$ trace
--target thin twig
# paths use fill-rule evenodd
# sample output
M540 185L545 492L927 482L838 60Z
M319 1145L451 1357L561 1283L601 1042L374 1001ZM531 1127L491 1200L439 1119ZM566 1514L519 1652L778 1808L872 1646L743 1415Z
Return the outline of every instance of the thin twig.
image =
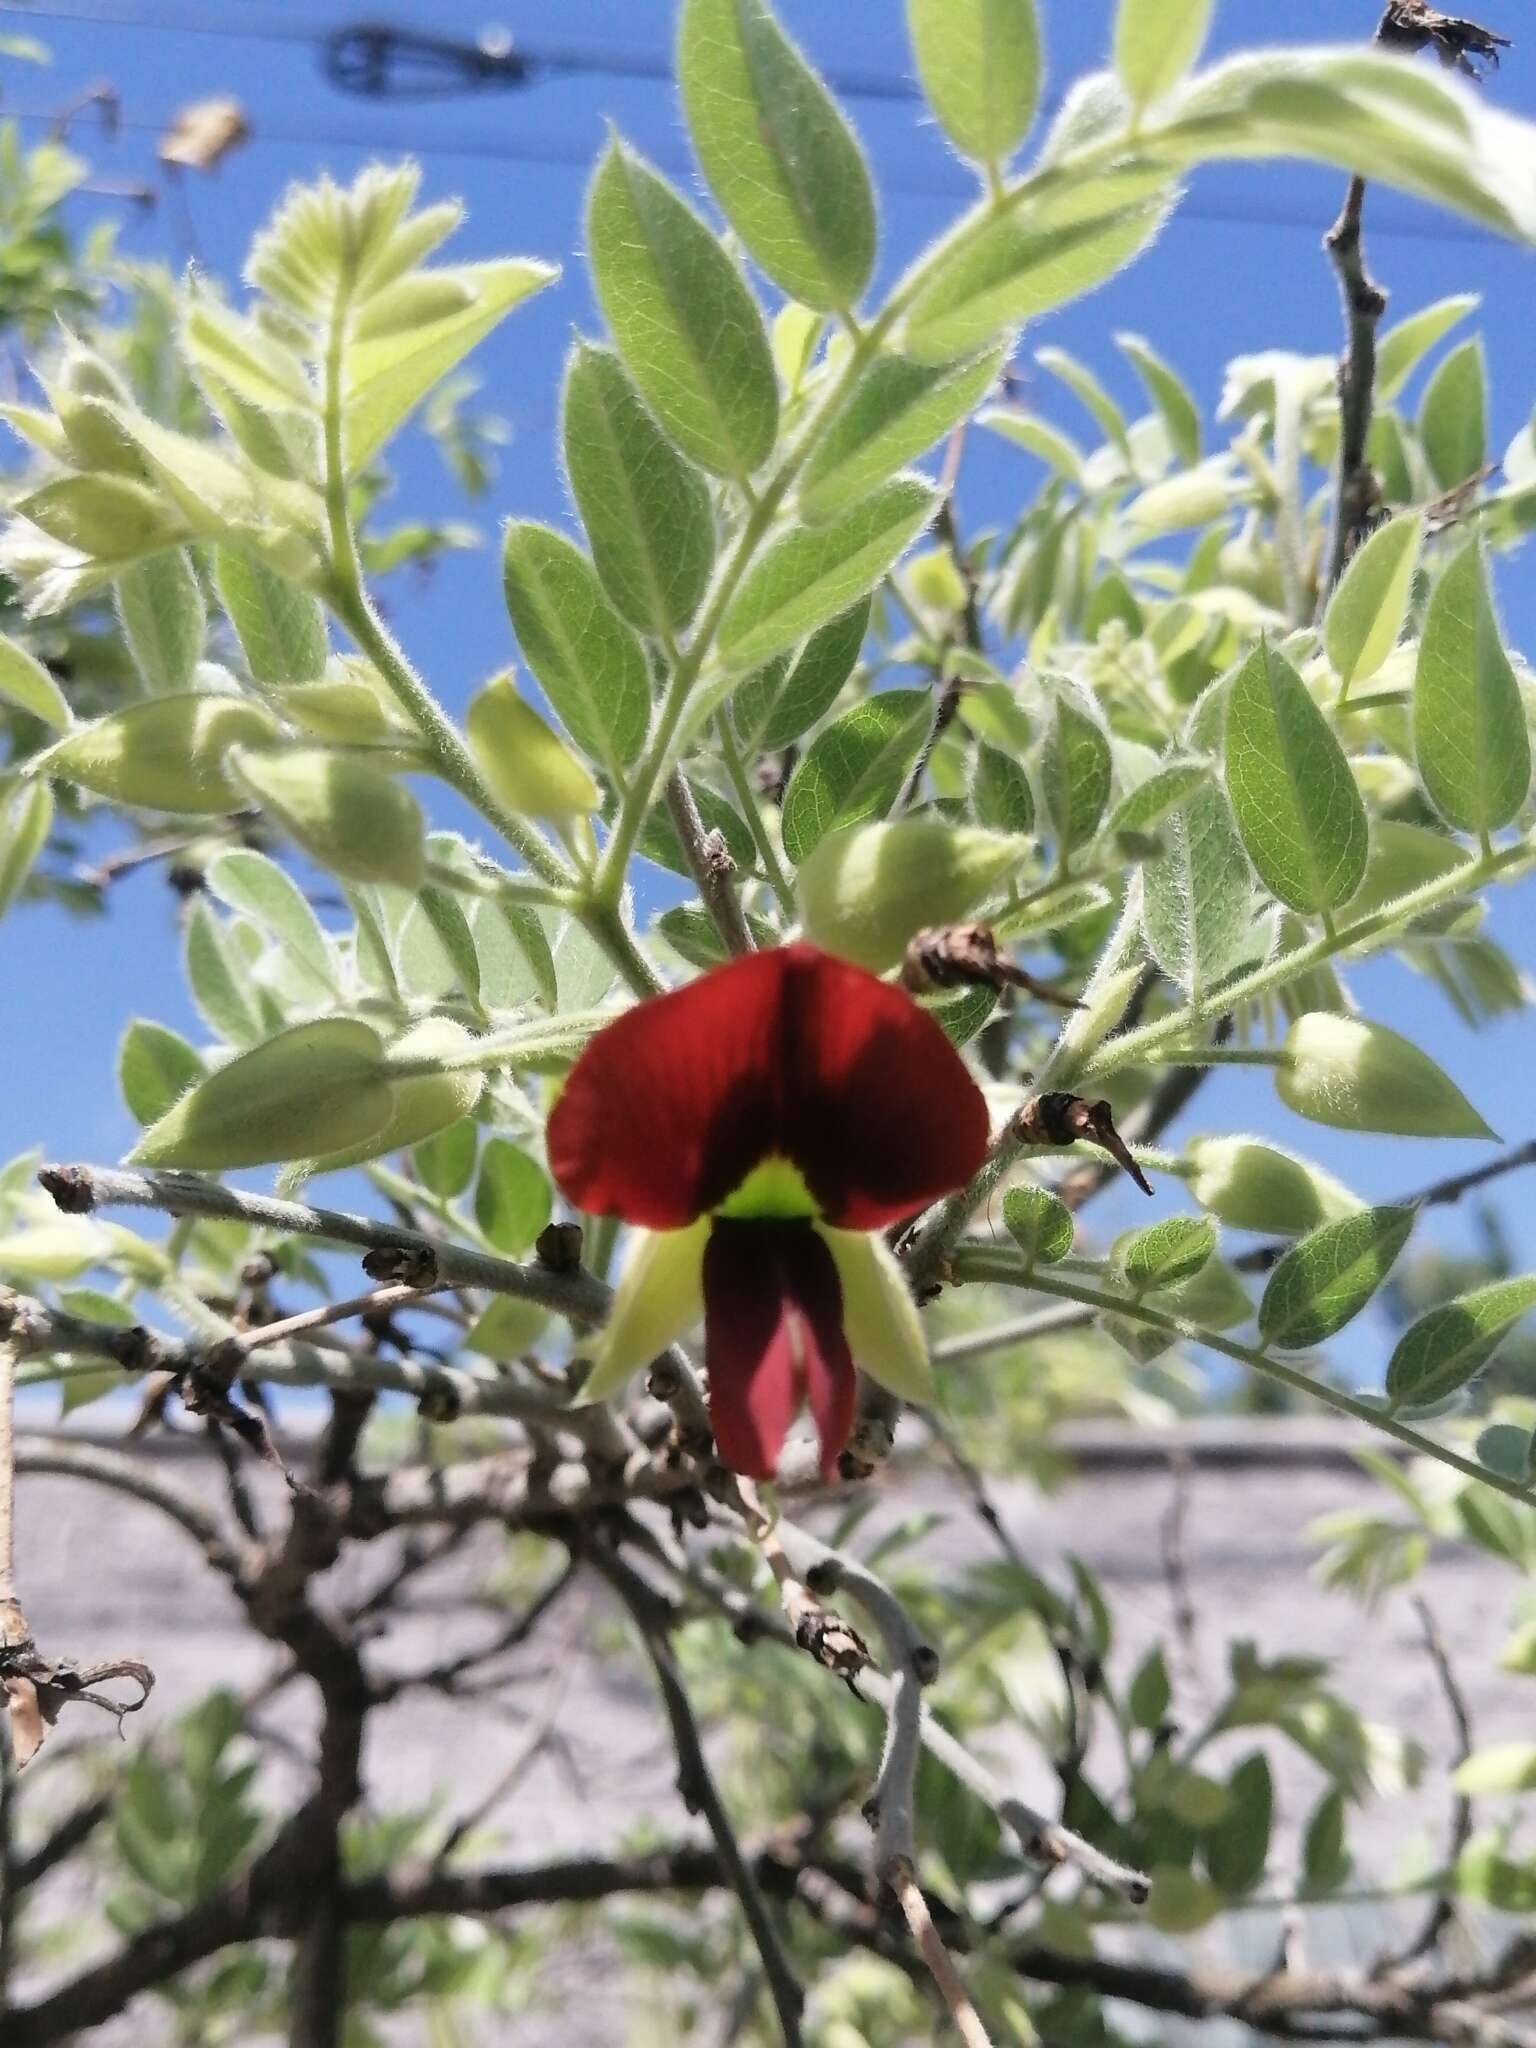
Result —
M655 1672L678 1761L678 1788L688 1810L704 1814L724 1871L738 1897L760 1957L786 2048L802 2048L801 2016L805 2000L752 1868L743 1853L705 1757L700 1733L667 1640L672 1612L633 1570L612 1552L593 1550L590 1558L628 1608Z
M1432 1609L1420 1594L1412 1598L1426 1649L1448 1707L1456 1738L1455 1766L1459 1766L1473 1753L1474 1735L1469 1711ZM1455 1916L1455 1893L1449 1884L1438 1892L1420 1929L1403 1949L1383 1960L1382 1968L1399 1968L1433 1952ZM1474 1814L1471 1798L1458 1793L1453 1800L1445 1867L1452 1874L1474 1831Z
M948 2008L965 2048L991 2048L991 2040L960 1978L951 1957L933 1921L910 1860L902 1859L892 1866L885 1879L900 1906L920 1952Z
M706 908L728 952L734 955L754 951L754 941L732 879L736 865L719 832L706 831L690 786L679 769L670 776L664 790L667 809Z

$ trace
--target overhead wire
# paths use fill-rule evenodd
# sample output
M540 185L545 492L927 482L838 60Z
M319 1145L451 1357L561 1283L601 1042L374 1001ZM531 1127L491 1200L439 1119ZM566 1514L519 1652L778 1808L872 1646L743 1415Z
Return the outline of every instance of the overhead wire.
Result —
M419 158L512 163L588 171L592 162L591 144L546 136L447 141L425 134L403 134L397 121L379 133L272 121L251 109L252 132L247 141L321 150L332 148L379 153L405 153ZM17 15L37 25L51 20L321 48L331 33L352 24L336 21L318 27L267 22L164 20L120 10L74 4L40 7L14 0L0 0L0 15ZM647 53L571 48L525 52L532 63L564 76L591 74L669 80L673 74L669 59ZM1316 217L1294 211L1194 197L1185 199L1172 219L1219 225L1316 232ZM1399 222L1378 212L1372 223L1372 235L1409 237L1422 241L1507 247L1491 230L1439 216L1427 208L1421 217ZM954 201L968 196L964 181L896 175L882 180L885 190L903 196ZM908 81L871 74L829 79L834 89L858 96L913 100L920 96ZM58 119L53 110L0 105L0 115L45 125ZM128 133L160 136L168 123L119 117L114 125ZM687 165L661 156L661 168L687 176Z

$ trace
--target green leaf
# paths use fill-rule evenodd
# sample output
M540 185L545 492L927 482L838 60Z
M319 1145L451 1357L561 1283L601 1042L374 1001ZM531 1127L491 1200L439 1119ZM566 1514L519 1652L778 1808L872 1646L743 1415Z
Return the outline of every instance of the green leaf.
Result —
M770 546L745 576L721 622L717 645L721 660L730 668L753 668L789 648L865 595L883 577L935 513L938 494L924 478L900 476L831 524L814 528L792 527Z
M761 268L793 298L819 311L847 311L858 301L873 271L876 241L875 200L858 140L835 102L762 0L683 0L678 50L678 78L688 128L706 178L730 223Z
M1214 0L1118 0L1113 42L1115 67L1135 106L1141 108L1160 98L1175 86L1198 57L1210 25Z
M1323 629L1328 656L1344 687L1374 675L1397 644L1407 613L1423 540L1423 521L1416 516L1400 515L1386 522L1357 550L1328 605Z
M70 709L51 673L31 654L11 639L0 634L0 700L17 706L50 727L62 731L68 729L72 721Z
M1141 127L1145 143L1164 162L1289 155L1325 162L1421 196L1523 240L1536 239L1536 129L1490 105L1463 85L1384 54L1334 45L1291 47L1241 55L1204 70Z
M1217 1233L1215 1224L1207 1217L1172 1216L1136 1232L1118 1247L1116 1255L1128 1286L1138 1295L1178 1285L1190 1279L1202 1269L1216 1248Z
M976 423L1021 447L1070 480L1080 483L1084 464L1083 453L1070 438L1042 420L1011 407L996 406L981 409L976 415Z
M702 476L680 457L659 430L614 352L579 340L572 351L563 391L563 442L566 467L598 573L610 598L629 623L646 633L666 635L680 631L694 614L708 580L715 548L714 518L709 489Z
M46 779L38 778L18 785L0 798L0 917L16 902L51 831L55 810L53 795Z
M1308 1822L1303 1843L1303 1884L1308 1895L1336 1891L1347 1879L1353 1863L1346 1846L1346 1810L1342 1791L1335 1787L1319 1800Z
M1143 930L1156 963L1187 993L1203 995L1219 985L1248 957L1253 944L1252 885L1243 849L1233 826L1230 808L1222 791L1210 782L1158 825L1166 852L1144 864Z
M337 991L335 966L329 943L306 897L289 875L273 861L255 850L237 849L220 854L209 866L206 878L209 889L220 901L245 914L277 941L295 968L317 995L334 997Z
M1476 833L1491 832L1513 821L1525 801L1531 781L1530 745L1520 689L1501 641L1482 548L1476 539L1468 542L1444 570L1431 595L1421 640L1413 709L1413 731L1420 776L1437 811L1453 828Z
M943 363L976 353L1026 322L1093 290L1133 260L1156 235L1167 212L1166 200L1162 197L1106 208L1097 215L1048 228L1027 226L1014 212L969 222L925 268L925 280L910 306L898 343L906 355L919 362Z
M557 985L555 968L548 936L535 911L526 906L508 902L482 906L478 916L496 915L504 923L523 958L535 992L543 1007L552 1012L557 1008Z
M172 549L131 565L116 579L115 592L118 613L135 666L146 683L155 690L184 690L190 685L203 651L206 632L206 610L199 581L185 549Z
M1511 1329L1536 1303L1536 1277L1524 1276L1493 1283L1435 1307L1416 1320L1399 1338L1386 1372L1386 1390L1391 1406L1433 1406L1458 1391L1478 1375Z
M743 481L765 461L775 441L778 421L778 385L761 311L733 263L708 228L662 179L615 137L600 162L589 200L588 237L596 294L627 370L662 428L683 453L713 473Z
M1034 799L1027 772L1016 757L982 741L978 743L972 787L973 802L978 822L995 829L1011 833L1030 834L1034 829Z
M181 1096L205 1077L206 1068L199 1052L176 1032L146 1019L132 1019L119 1046L117 1069L119 1087L130 1113L144 1126L155 1123L170 1110Z
M1106 439L1129 453L1128 427L1124 415L1098 378L1066 351L1058 347L1045 347L1036 351L1036 359L1040 366L1066 384L1099 426Z
M378 1034L360 1021L335 1017L292 1026L212 1073L147 1130L130 1156L133 1163L162 1168L227 1169L322 1155L363 1143L386 1125L393 1107Z
M828 831L885 815L917 758L931 725L933 710L930 694L923 690L884 690L841 715L818 736L795 770L787 791L781 819L785 855L798 866Z
M551 1217L552 1193L547 1176L534 1160L504 1138L488 1139L482 1152L474 1202L476 1222L487 1241L497 1250L514 1256L528 1250Z
M1163 1727L1172 1698L1172 1689L1165 1660L1160 1647L1154 1645L1147 1653L1133 1675L1125 1698L1133 1724L1144 1730L1155 1731Z
M219 1037L234 1045L250 1045L262 1038L263 1026L250 989L248 971L234 955L224 927L204 900L196 900L189 914L184 937L184 970L191 996L200 1014Z
M831 707L854 670L867 634L871 605L867 596L807 638L792 655L782 655L738 685L731 700L731 717L739 743L751 756L787 747L818 722Z
M504 588L511 621L524 656L555 711L580 748L618 772L637 760L644 747L650 716L650 675L644 650L635 633L609 602L591 562L570 540L550 527L518 520L507 527L503 559Z
M475 1003L480 997L480 964L474 936L464 911L455 895L443 888L430 887L419 890L415 911L431 928L451 969L454 992Z
M1214 1889L1194 1872L1176 1864L1158 1864L1151 1871L1151 1887L1145 1908L1147 1921L1162 1934L1187 1936L1206 1926L1220 1910L1221 1902Z
M1518 1793L1536 1790L1536 1742L1513 1740L1482 1746L1455 1768L1452 1783L1457 1793L1465 1797Z
M75 727L40 758L49 771L113 801L136 807L195 814L223 814L241 807L245 793L229 773L229 754L239 746L269 744L277 735L276 722L261 705L230 695L188 693L143 700L88 724Z
M203 292L193 297L184 323L182 338L187 355L195 371L209 370L244 399L260 407L313 411L316 399L301 361L257 323L230 310Z
M228 768L239 784L255 797L269 822L277 825L315 861L337 875L357 882L388 882L410 889L418 887L422 878L424 824L420 804L404 786L363 755L332 748L293 746L254 750L236 749L226 757Z
M1362 1310L1383 1283L1412 1231L1416 1213L1411 1207L1372 1207L1318 1228L1286 1252L1270 1277L1259 1305L1259 1329L1266 1343L1285 1350L1309 1349L1333 1336Z
M1003 1198L1002 1213L1004 1225L1031 1265L1057 1263L1071 1251L1074 1237L1074 1225L1071 1213L1059 1197L1042 1187L1023 1186L1009 1189Z
M1058 839L1058 860L1064 864L1070 855L1093 837L1108 802L1114 769L1108 739L1097 721L1076 703L1071 692L1064 687L1055 690L1041 761L1041 790Z
M414 1146L411 1154L414 1171L424 1187L439 1199L451 1201L463 1193L473 1180L480 1136L472 1118L464 1117Z
M214 553L215 584L255 680L271 684L301 683L321 677L329 652L325 613L317 598L279 575L249 552L230 546L220 546Z
M1212 771L1209 763L1201 759L1169 760L1129 791L1112 813L1106 829L1111 836L1149 833L1171 813L1187 803L1193 794L1209 783Z
M927 367L891 354L880 354L867 367L825 427L802 478L798 499L801 516L808 524L821 524L877 487L904 464L922 455L966 418L993 385L1003 362L1001 351L991 351L974 360L940 368Z
M1228 1782L1226 1806L1220 1818L1202 1833L1202 1849L1209 1875L1220 1891L1227 1896L1242 1895L1256 1888L1265 1873L1273 1822L1273 1782L1268 1762L1263 1752L1253 1751L1236 1766Z
M1376 365L1376 395L1384 403L1396 397L1423 357L1455 326L1481 304L1477 294L1469 294L1444 298L1390 328L1378 339Z
M1340 744L1298 674L1284 658L1263 640L1239 670L1227 694L1225 774L1239 833L1260 879L1280 901L1305 914L1331 911L1350 899L1361 881L1368 857L1369 829L1364 803Z
M1043 66L1036 0L908 0L908 27L923 93L955 149L984 166L997 167L1013 154L1027 134L1038 106Z
M1187 466L1199 464L1202 451L1202 429L1199 408L1184 382L1142 337L1127 332L1115 335L1116 344L1127 356L1140 375L1166 428L1171 446L1178 459Z
M449 278L469 291L470 300L424 323L368 340L354 340L345 355L344 450L349 474L355 474L391 437L426 394L522 301L556 280L558 268L535 261L501 260L460 266L430 275Z
M97 474L59 477L15 501L14 510L61 544L82 554L108 561L128 561L179 540L186 531L177 517L148 486L118 476Z
M1442 360L1425 390L1418 421L1420 437L1437 482L1443 490L1451 490L1471 479L1483 466L1487 452L1487 405L1486 368L1481 341L1475 338L1462 343Z
M1288 1107L1311 1120L1339 1129L1376 1131L1400 1135L1493 1138L1495 1134L1456 1085L1430 1057L1398 1033L1358 1016L1319 1010L1296 1017L1285 1040L1286 1064L1276 1070L1276 1090Z

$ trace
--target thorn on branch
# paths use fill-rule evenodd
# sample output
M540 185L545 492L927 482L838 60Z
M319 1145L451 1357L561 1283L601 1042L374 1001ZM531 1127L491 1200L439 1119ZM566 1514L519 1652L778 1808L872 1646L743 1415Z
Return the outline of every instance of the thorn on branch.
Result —
M914 995L971 984L996 988L1015 987L1039 1000L1069 1009L1082 1008L1077 999L1026 972L1000 951L993 931L984 923L973 923L922 929L910 940L901 971L902 984Z
M1154 1194L1153 1187L1115 1128L1111 1104L1106 1099L1093 1102L1069 1093L1053 1092L1038 1096L1024 1105L1015 1118L1013 1132L1020 1144L1061 1147L1087 1140L1108 1153L1148 1197Z

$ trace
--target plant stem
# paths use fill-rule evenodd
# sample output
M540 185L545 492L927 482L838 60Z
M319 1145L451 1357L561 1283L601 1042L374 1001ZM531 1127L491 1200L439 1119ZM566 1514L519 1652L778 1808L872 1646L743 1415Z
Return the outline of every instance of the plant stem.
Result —
M598 1008L511 1027L505 1032L477 1040L459 1051L442 1054L398 1057L388 1062L390 1080L430 1077L453 1072L487 1071L512 1067L555 1055L574 1054L617 1013L610 1008Z
M16 1595L14 1561L14 1401L18 1353L13 1341L0 1341L0 1651L18 1647L30 1641L30 1631ZM0 1712L3 1708L4 1693L0 1690Z
M1220 1001L1228 1010L1278 987L1307 970L1400 925L1531 857L1531 847L1523 841L1500 849L1491 849L1380 908L1256 969L1222 989ZM1070 1080L1099 1080L1126 1067L1161 1058L1165 1048L1187 1037L1199 1018L1194 1005L1104 1042L1073 1073L1052 1073L1058 1087Z
M1036 1267L1026 1284L1034 1291L1141 1322L1179 1338L1212 1349L1298 1394L1396 1439L1406 1447L1485 1484L1527 1507L1536 1507L1536 1493L1491 1468L1485 1467L1428 1437L1383 1410L1316 1379L1256 1346L1247 1345L1150 1305L1144 1300L1089 1286ZM962 1248L955 1254L956 1278L1019 1285L1017 1273L991 1270L987 1251Z
M763 865L764 871L785 915L792 920L798 916L793 887L763 819L761 802L752 788L746 768L730 730L728 716L722 710L716 721L716 737L726 771Z

